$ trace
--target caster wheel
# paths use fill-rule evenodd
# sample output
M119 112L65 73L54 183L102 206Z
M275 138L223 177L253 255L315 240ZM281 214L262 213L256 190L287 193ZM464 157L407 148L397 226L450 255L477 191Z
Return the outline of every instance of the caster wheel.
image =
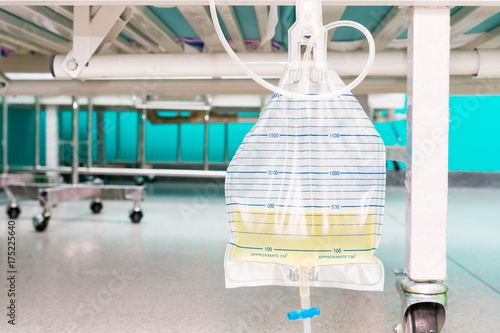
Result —
M133 223L139 223L141 220L143 216L143 214L141 210L136 210L134 209L130 214L130 218Z
M156 176L154 175L148 175L147 178L146 178L149 183L152 183L156 181Z
M144 185L146 179L142 176L138 176L134 177L134 180L135 184L139 186Z
M12 205L12 204L7 207L7 211L6 212L8 216L12 219L16 219L20 214L21 213L20 208L16 205Z
M409 316L408 320L411 327L411 333L438 333L437 314L436 303L425 302L427 303L418 303L411 306L409 310Z
M37 231L41 232L45 230L47 227L49 222L50 216L49 214L45 213L43 214L38 214L33 217L32 222L33 220L33 225L36 230Z
M94 214L96 214L100 213L103 207L103 206L102 202L98 201L92 201L90 205L90 208Z

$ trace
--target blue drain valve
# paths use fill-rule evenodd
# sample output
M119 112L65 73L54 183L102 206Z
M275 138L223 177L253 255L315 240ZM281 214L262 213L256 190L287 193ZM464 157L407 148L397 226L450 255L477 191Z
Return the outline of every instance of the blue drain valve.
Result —
M316 317L320 315L320 311L318 307L312 307L314 308L306 309L302 309L290 312L286 315L289 320L294 320L311 318Z

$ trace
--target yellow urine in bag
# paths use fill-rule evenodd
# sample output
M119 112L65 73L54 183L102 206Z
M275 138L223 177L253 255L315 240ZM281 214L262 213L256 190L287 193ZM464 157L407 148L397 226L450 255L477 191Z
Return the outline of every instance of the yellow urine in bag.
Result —
M373 255L374 249L376 226L374 214L315 214L311 212L289 213L258 211L234 211L234 229L236 233L231 260L276 263L298 267L311 267L322 265L360 263L370 263L378 261Z

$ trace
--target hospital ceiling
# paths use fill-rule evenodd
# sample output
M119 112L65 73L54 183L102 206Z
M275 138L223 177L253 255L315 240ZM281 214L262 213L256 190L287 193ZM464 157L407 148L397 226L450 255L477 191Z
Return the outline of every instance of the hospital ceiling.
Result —
M150 6L131 6L132 16L106 53L166 53L189 52L224 52L218 40L210 37L216 35L214 30L207 30L203 22L211 22L208 6L178 6L169 8ZM73 34L73 7L67 6L51 5L47 6L0 6L0 41L2 48L2 57L12 54L43 54L48 55L70 51ZM287 31L295 21L295 6L278 6L278 21L273 39L260 46L260 41L266 30L269 6L228 6L218 6L223 32L236 52L285 52L288 45ZM325 24L339 19L356 21L366 26L374 35L378 50L406 48L407 26L404 9L393 6L323 6L323 18ZM500 46L500 14L497 7L466 7L456 6L451 9L452 41L452 49L496 48ZM358 50L366 47L361 34L349 28L340 28L330 34L330 50ZM166 47L165 40L171 40L180 47Z

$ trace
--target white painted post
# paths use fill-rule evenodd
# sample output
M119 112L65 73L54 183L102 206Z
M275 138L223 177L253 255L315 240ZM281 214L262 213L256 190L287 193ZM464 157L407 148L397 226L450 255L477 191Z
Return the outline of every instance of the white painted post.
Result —
M406 207L406 260L405 271L413 281L441 281L446 279L446 248L448 177L448 150L449 104L450 42L450 8L423 8L415 7L410 10L408 36L408 126L406 186L407 190Z

